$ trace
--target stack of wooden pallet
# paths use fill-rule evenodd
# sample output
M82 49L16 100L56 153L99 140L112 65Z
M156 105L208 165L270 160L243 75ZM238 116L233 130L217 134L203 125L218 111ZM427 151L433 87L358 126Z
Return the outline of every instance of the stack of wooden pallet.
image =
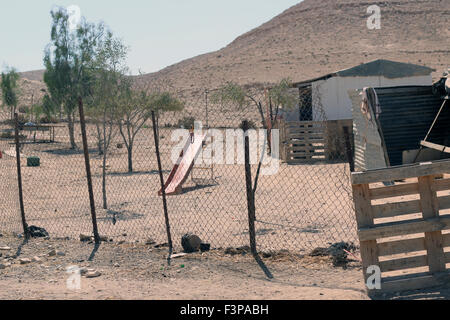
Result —
M289 164L297 164L308 163L316 161L324 161L326 157L325 150L325 137L326 127L325 122L305 121L297 121L295 122L282 122L281 126L283 145L282 151L284 160Z

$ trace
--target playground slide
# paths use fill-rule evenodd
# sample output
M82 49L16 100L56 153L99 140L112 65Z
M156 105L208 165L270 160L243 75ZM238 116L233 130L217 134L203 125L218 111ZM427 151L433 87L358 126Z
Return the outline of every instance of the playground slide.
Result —
M165 189L166 195L174 195L182 193L182 186L188 177L192 169L194 162L200 151L202 147L204 141L206 137L206 133L202 134L194 134L194 143L191 142L191 137L188 138L181 154L170 174L165 184ZM162 196L162 189L157 193Z

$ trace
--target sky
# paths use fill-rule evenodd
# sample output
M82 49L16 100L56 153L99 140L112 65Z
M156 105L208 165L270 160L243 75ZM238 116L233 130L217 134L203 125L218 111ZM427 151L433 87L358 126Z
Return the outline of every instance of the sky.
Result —
M133 74L155 72L180 61L205 53L221 49L242 34L268 21L285 10L302 1L300 0L134 0L60 0L0 0L0 66L3 71L9 65L21 71L27 71L43 69L43 54L45 46L49 43L51 23L50 10L55 6L69 7L74 5L78 7L82 16L91 22L105 22L130 48L127 62Z

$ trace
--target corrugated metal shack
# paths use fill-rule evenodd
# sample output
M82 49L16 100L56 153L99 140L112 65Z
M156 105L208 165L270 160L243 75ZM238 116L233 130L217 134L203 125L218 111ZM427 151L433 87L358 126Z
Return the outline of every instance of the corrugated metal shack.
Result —
M376 102L372 101L369 105L377 131L384 155L371 154L364 149L368 145L364 143L356 143L358 139L367 141L366 137L361 139L362 131L357 128L363 128L366 124L360 123L355 123L354 128L355 140L355 154L366 157L365 161L355 161L356 168L363 170L372 169L369 157L385 158L386 166L394 166L413 162L420 148L420 142L424 139L444 101L440 95L433 94L432 86L403 86L399 87L374 88L381 112L377 116L376 107ZM450 139L450 108L445 108L438 119L429 137L428 141L442 145L449 145ZM443 154L435 150L426 150L417 161L437 160L444 158L448 158L448 154ZM354 102L353 112L357 115L362 113ZM372 131L373 135L377 136L376 132ZM364 117L359 117L361 122ZM380 167L379 161L376 167Z

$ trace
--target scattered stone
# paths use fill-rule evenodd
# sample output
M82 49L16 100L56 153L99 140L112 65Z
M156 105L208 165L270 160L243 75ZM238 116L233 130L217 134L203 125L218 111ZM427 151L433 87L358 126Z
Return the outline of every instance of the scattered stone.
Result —
M28 231L29 235L33 238L42 238L49 237L49 235L47 231L43 228L42 228L35 226L30 226L29 228L28 226Z
M5 264L1 264L0 262L0 270L6 269L6 265Z
M33 262L41 262L42 260L40 257L36 256L35 255L32 259Z
M175 254L171 255L171 258L174 259L183 257L187 255L186 253L178 253L180 254Z
M121 240L117 243L120 245L125 243L125 240Z
M81 242L85 242L92 241L93 237L88 235L80 234L80 240Z
M328 256L330 255L329 248L320 247L316 247L310 254L310 256L314 257L321 256Z
M120 266L120 264L119 263L115 263L113 266L117 268L121 267Z
M90 271L88 270L92 270L93 269L88 269L85 267L83 267L79 269L81 275L84 275Z
M100 236L100 241L104 242L108 242L109 240L107 236Z
M201 243L200 248L201 252L205 252L210 251L211 245L208 243Z
M168 243L161 243L163 244L158 244L153 247L155 248L159 249L158 248L168 247Z
M28 264L32 262L32 260L28 258L23 258L19 259L19 261L21 265Z
M342 242L338 242L340 243L335 243L330 245L330 247L326 248L320 247L313 250L310 254L310 256L332 256L333 267L341 267L346 268L349 262L348 257L348 252L356 252L356 246L352 243Z
M66 254L64 252L60 251L56 251L56 255L59 256L65 256Z
M148 245L152 245L156 244L156 241L154 239L150 238L146 240L145 244Z
M200 238L194 234L188 233L182 237L181 242L183 248L185 253L191 253L200 251L200 247L202 242Z
M57 251L54 249L52 249L48 254L48 256L52 257L57 255Z
M243 247L234 248L230 247L226 249L224 253L230 255L237 255L239 254L244 255L250 252L250 247L248 246L241 246Z
M2 247L0 247L0 251L9 251L12 249L10 247L6 246Z
M87 278L94 278L102 276L100 275L102 274L98 271L90 271L86 273L85 276Z

